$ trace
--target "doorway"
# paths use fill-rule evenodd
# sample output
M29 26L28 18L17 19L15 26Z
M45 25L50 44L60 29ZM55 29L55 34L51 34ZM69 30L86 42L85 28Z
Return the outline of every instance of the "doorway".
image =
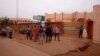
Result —
M88 19L87 22L87 39L91 39L92 41L93 37L93 21L90 19Z

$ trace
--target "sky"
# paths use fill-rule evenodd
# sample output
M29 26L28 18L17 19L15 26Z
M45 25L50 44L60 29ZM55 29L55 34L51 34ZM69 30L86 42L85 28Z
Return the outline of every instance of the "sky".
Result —
M28 18L32 19L33 17L33 15L44 15L46 13L56 13L54 12L59 13L63 12L67 13L71 13L76 11L80 12L84 12L85 11L89 12L93 11L93 5L100 4L100 0L18 0L18 16L20 18ZM0 0L0 17L4 17L4 16L16 18L17 16L17 1L16 3L17 0Z

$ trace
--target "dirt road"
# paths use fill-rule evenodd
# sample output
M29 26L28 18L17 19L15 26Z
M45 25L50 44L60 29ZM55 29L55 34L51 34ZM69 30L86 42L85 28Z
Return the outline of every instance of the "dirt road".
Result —
M0 56L51 56L47 54L39 51L35 49L25 45L21 44L17 42L12 39L4 38L0 38Z

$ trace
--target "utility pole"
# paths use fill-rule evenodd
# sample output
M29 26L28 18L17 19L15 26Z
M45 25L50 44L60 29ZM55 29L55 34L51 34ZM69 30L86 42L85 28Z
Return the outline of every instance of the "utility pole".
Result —
M16 20L17 26L16 24L17 28L16 30L18 31L18 0L16 0L16 13L17 17Z
M18 23L18 0L16 0L16 7L17 19L17 25Z

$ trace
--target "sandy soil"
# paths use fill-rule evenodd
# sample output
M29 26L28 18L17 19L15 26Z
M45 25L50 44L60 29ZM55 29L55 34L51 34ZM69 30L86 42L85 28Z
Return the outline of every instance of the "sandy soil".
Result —
M56 41L53 39L54 40L50 43L45 43L45 41L43 45L38 44L38 42L34 42L33 40L27 40L25 35L17 34L15 35L14 36L13 40L20 43L28 46L38 50L42 52L46 53L53 56L100 56L100 45L99 44L95 44L90 41L91 40L85 39L79 39L76 37L71 37L61 36L61 41ZM77 48L83 46L84 43L86 43L89 42L90 43L88 48L83 51L80 52L76 51Z
M85 50L81 52L74 51L70 51L70 52L64 54L56 55L54 56L100 56L100 44L97 44L91 43L89 47Z
M62 56L59 54L63 54L61 55L68 53L70 53L70 51L75 50L79 47L83 46L83 44L88 42L90 40L84 39L79 39L76 37L67 37L63 36L65 37L61 36L61 41L56 41L53 39L54 40L50 43L45 43L45 41L43 45L39 45L38 42L34 42L33 40L27 40L25 35L17 35L16 39L17 37L17 40L16 41L20 43L24 44L31 47L41 51L51 55L53 56L57 55ZM74 53L74 52L73 51L73 53ZM80 53L81 53L81 52L80 51ZM66 56L66 55L65 54L65 56Z
M15 40L7 38L1 38L0 36L0 56L51 56L47 54L36 49L30 47L26 45L24 45L15 41Z

